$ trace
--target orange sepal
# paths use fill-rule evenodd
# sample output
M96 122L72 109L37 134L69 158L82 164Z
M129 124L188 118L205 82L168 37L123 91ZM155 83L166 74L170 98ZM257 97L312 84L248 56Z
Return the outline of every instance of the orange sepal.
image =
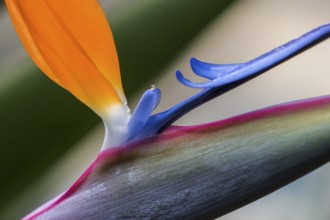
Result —
M17 32L20 37L23 44L31 57L39 68L50 78L58 84L68 90L80 100L97 112L102 111L106 111L106 107L123 102L125 98L122 87L120 72L117 54L112 34L106 18L97 0L58 0L54 1L50 0L6 0L7 7Z

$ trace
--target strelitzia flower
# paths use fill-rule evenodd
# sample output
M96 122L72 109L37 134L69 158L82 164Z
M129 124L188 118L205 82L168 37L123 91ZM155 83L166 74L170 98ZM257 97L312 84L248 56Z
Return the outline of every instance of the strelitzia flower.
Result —
M13 22L25 48L33 60L37 65L48 77L61 86L69 91L80 100L96 112L104 121L107 128L112 143L105 143L111 145L120 143L121 134L127 133L127 125L130 115L127 105L121 82L119 66L116 50L111 31L97 1L87 1L83 2L75 1L71 3L57 1L55 2L39 0L32 4L28 1L7 1L9 12L14 18ZM76 11L81 16L76 16L71 12Z
M120 77L120 69L113 37L105 16L96 0L81 1L75 0L66 1L62 0L53 1L39 0L32 1L24 0L6 0L7 7L18 34L25 48L38 67L52 80L70 92L102 118L105 125L106 134L99 156L80 178L65 192L24 218L27 219L97 219L136 218L187 219L216 217L259 197L327 162L330 156L328 131L330 127L324 119L329 118L330 96L268 108L222 121L209 124L189 127L178 127L170 126L181 116L202 104L242 84L330 36L330 24L324 25L251 61L237 64L213 64L191 59L192 70L198 75L209 80L204 83L190 82L179 70L176 75L180 82L189 87L201 89L200 92L163 112L156 114L152 114L161 99L160 90L154 86L145 92L132 115L128 108ZM307 145L316 145L313 149L301 147ZM283 155L290 158L283 163ZM301 144L296 146L299 138Z

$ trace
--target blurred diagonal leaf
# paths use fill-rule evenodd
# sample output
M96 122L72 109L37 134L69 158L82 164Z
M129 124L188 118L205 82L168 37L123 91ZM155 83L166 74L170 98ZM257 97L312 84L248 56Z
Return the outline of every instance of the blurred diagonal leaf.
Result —
M0 119L1 123L0 130L1 135L0 144L0 161L1 189L0 210L10 198L12 198L46 170L60 156L100 121L95 114L78 102L69 94L48 80L41 72L34 67L16 71L24 72L11 83L10 87L2 90L0 94ZM136 5L132 4L121 14L111 19L111 25L115 36L123 74L124 87L128 96L132 95L135 90L146 82L147 78L155 77L157 73L183 46L232 1L228 0L209 0L205 1L191 0L184 0L175 2L165 1L151 1L145 0Z

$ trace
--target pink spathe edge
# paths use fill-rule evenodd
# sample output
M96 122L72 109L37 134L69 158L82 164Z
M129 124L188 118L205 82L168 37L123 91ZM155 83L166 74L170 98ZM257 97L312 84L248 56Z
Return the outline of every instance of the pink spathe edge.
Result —
M174 138L177 138L188 133L193 133L208 130L217 129L221 129L255 120L261 119L266 117L289 113L301 110L306 110L315 108L330 104L330 95L324 96L285 103L250 112L219 121L204 124L195 126L171 126L163 133L155 136L158 142L167 141ZM104 161L113 158L115 158L139 147L142 147L156 139L150 137L136 142L107 149L101 152L96 159L78 179L69 189L37 209L22 219L25 220L31 220L36 218L56 206L67 198L74 194L79 187L93 170L95 166Z

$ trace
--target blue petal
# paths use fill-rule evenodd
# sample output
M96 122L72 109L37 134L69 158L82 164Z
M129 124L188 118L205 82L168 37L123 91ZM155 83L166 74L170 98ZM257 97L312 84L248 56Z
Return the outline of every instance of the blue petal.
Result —
M242 64L214 64L203 62L195 58L191 58L190 62L192 70L195 74L208 79L212 80L217 78L222 77L226 75L232 71L236 68L237 68Z
M219 87L237 81L241 80L254 75L257 75L273 67L299 53L313 46L324 39L329 37L330 33L330 24L326 24L304 35L297 39L291 41L263 55L243 64L230 64L226 65L220 64L212 64L199 61L195 59L190 60L193 71L198 75L210 79L211 81L203 83L194 83L183 77L181 73L177 75L178 80L183 84L189 87L196 88L202 88Z
M196 59L191 59L191 66L196 75L209 79L210 81L203 83L198 83L192 82L184 77L180 71L176 72L177 79L183 84L189 87L202 89L200 92L192 96L163 112L148 117L155 105L153 101L148 108L146 106L147 112L137 114L138 116L134 116L142 118L143 123L132 122L134 128L133 130L135 135L133 139L139 139L162 132L166 128L183 115L200 105L248 81L281 63L294 56L306 50L329 37L330 37L330 24L327 24L313 30L304 35L281 46L265 54L245 63L237 64L212 64L199 61ZM143 99L148 100L143 97L141 102L148 102L143 100ZM137 127L143 125L141 128Z
M129 140L130 139L136 136L139 131L145 124L148 120L149 119L152 112L158 105L161 97L161 91L153 86L152 87L152 88L146 91L141 98L129 122L128 127L130 136Z

